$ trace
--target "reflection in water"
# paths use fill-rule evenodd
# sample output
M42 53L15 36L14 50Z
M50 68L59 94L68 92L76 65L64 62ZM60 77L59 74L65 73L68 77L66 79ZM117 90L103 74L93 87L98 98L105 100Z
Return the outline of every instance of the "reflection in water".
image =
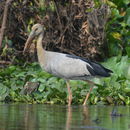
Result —
M70 128L72 120L72 107L68 106L67 111L66 126L66 130L70 130Z
M83 124L89 126L90 126L91 122L91 119L90 119L88 107L84 106L83 107L83 118L84 116L83 120Z
M78 130L82 129L97 130L125 130L130 129L130 107L118 106L116 106L116 109L114 108L111 106L85 106L87 107L79 106L73 106L71 107L65 106L49 105L37 104L1 104L0 107L0 130L52 130ZM112 115L113 110L115 112L115 109L116 110L116 115L120 115L121 113L121 116L113 116Z

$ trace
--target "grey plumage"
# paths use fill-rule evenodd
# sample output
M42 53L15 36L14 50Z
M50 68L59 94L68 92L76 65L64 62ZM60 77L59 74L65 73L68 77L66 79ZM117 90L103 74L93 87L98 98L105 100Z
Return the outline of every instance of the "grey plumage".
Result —
M72 58L75 59L79 59L89 64L89 67L87 64L86 66L88 70L91 74L93 76L108 77L111 75L112 71L106 68L100 64L94 61L92 61L88 59L83 58L78 56L72 55L67 55L67 56Z
M89 79L93 77L108 77L112 71L95 62L93 62L87 59L84 59L80 57L73 55L66 54L54 52L48 51L46 51L46 54L49 60L47 60L45 65L42 66L43 69L48 72L58 77L65 78L63 79L80 80L85 80Z

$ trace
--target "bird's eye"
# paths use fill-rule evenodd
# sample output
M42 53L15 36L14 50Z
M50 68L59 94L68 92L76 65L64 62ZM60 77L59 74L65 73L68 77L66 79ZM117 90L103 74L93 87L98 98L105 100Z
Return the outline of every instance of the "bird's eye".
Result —
M38 28L36 28L35 31L38 31Z

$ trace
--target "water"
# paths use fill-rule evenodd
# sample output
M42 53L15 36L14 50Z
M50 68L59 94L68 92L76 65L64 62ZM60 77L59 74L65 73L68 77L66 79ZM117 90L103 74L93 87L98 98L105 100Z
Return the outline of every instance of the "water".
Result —
M33 104L1 104L0 107L0 130L87 130L85 129L92 130L129 130L130 128L130 107L122 106L115 107L113 106L89 106L85 107L81 106L74 106L70 107L57 105L53 105Z

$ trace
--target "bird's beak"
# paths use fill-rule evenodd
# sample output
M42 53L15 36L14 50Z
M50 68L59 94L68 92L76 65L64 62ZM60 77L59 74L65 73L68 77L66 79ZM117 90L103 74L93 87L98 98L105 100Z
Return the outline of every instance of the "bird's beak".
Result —
M23 49L23 54L30 48L33 38L34 40L35 34L34 36L34 31L32 31L29 36L25 44L24 51Z

